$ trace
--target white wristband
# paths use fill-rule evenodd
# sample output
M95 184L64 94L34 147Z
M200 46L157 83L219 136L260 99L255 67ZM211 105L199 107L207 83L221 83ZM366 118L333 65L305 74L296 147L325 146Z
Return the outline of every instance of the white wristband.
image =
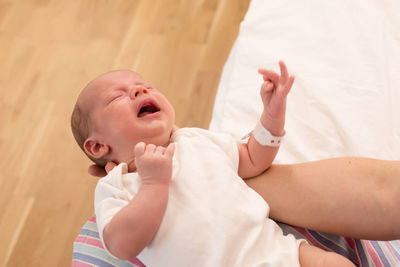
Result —
M268 130L264 128L260 121L259 120L255 128L252 132L254 137L259 144L263 146L267 146L276 147L280 146L281 143L285 134L282 136L273 136Z

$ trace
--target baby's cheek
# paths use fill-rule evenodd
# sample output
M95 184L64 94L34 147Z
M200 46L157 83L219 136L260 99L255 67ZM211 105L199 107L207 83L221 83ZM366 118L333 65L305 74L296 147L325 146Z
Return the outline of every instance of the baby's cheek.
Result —
M125 123L121 125L114 125L112 129L109 129L113 132L112 133L109 137L114 143L118 143L118 148L121 149L127 150L129 148L134 154L134 148L137 143L142 140L138 140L135 133L135 130L132 128L126 123Z

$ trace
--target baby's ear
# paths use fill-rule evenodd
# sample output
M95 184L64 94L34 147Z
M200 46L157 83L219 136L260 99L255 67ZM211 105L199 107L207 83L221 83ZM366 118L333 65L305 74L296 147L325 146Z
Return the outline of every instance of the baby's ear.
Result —
M96 159L102 158L110 152L110 149L108 145L101 142L97 140L90 137L86 139L83 146L84 146L84 149L87 154Z

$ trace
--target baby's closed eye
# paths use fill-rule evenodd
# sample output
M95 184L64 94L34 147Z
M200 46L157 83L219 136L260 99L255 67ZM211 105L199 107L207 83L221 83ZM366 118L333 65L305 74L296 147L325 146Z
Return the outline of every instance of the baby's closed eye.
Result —
M124 95L120 94L119 95L113 96L112 100L109 102L112 102L119 99Z

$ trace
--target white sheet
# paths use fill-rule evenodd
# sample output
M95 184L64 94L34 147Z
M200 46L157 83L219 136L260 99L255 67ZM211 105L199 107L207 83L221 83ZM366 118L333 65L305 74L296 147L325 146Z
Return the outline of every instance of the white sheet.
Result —
M278 59L284 59L290 72L296 75L296 81L288 98L286 128L287 135L275 162L280 163L290 163L342 156L360 156L387 159L400 159L400 15L400 1L396 0L347 0L323 1L318 0L298 1L252 0L248 11L241 25L240 32L224 68L217 94L210 130L228 132L239 138L253 129L262 109L262 103L258 93L263 78L256 72L258 67L272 68L278 71Z

